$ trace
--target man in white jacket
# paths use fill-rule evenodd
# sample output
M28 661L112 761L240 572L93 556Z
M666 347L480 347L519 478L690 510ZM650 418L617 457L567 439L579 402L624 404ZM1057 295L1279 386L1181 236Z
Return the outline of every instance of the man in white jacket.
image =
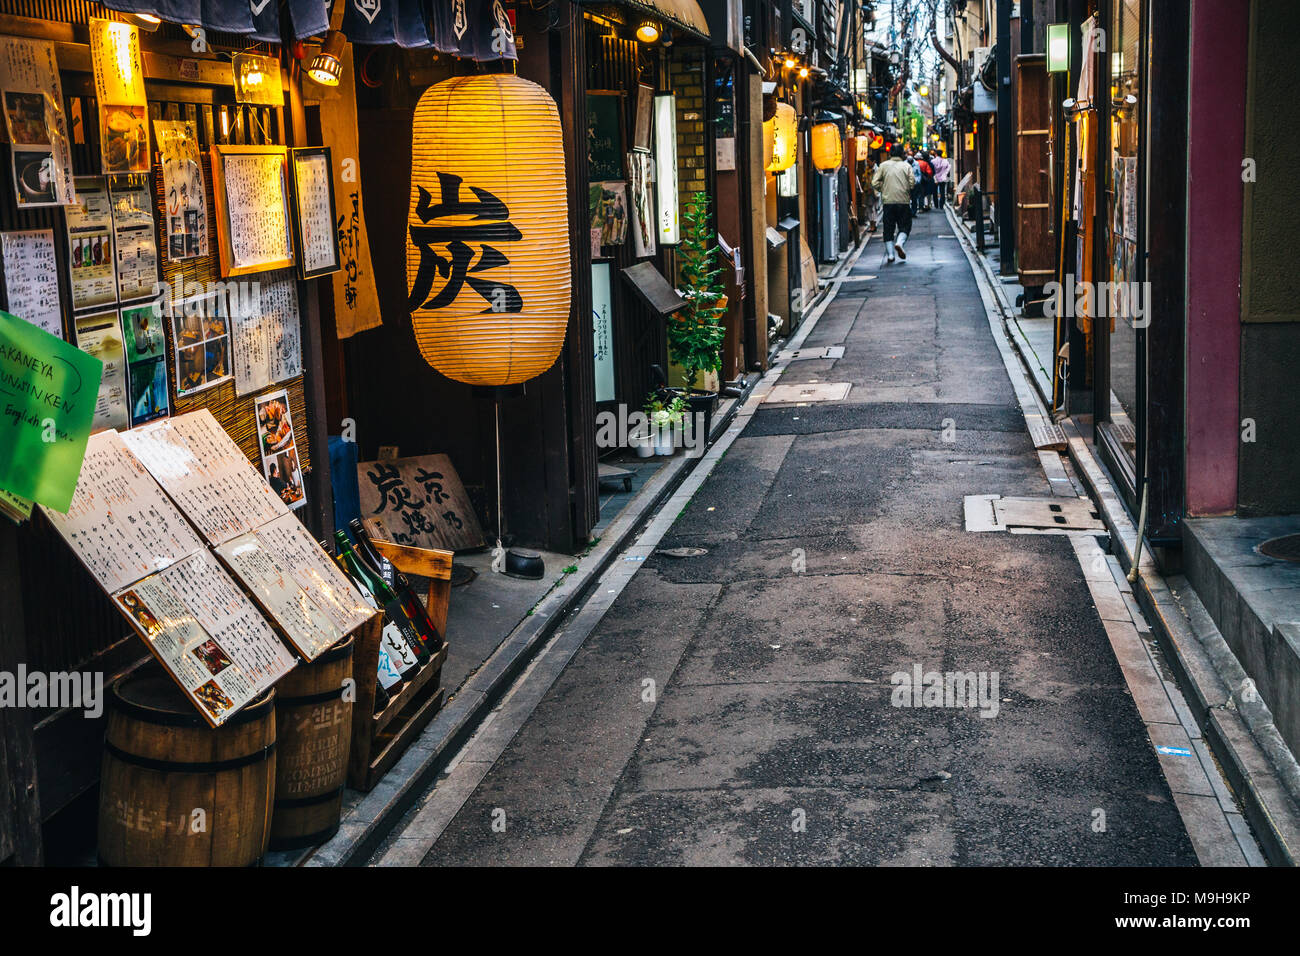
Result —
M888 263L895 260L895 251L900 259L906 260L904 247L912 222L910 199L914 184L914 175L911 167L903 158L903 147L896 143L891 150L890 158L877 167L872 178L872 184L881 199L883 210L883 238Z

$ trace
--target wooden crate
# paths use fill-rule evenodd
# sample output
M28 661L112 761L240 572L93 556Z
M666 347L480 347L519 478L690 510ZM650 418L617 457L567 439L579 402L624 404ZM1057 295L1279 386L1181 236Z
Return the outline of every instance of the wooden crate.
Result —
M359 630L354 669L358 685L356 702L353 709L352 744L348 773L348 786L358 790L369 792L424 729L443 702L444 691L440 686L441 670L449 648L446 642L392 698L383 711L375 714L375 687L382 630L382 615L377 615ZM453 552L395 545L372 536L376 549L405 575L429 578L427 608L431 619L445 640Z

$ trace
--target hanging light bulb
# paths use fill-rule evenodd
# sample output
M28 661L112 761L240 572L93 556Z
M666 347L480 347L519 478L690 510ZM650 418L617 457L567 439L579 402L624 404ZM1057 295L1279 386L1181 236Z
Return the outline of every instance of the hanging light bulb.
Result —
M644 43L650 44L658 40L660 35L660 30L658 25L654 22L649 20L644 20L638 25L635 32L637 39Z
M787 56L784 62L785 68L789 69L793 69L796 65L796 61L793 57Z
M800 78L805 79L809 76L809 68L806 66L800 68L798 74Z
M311 60L307 69L308 75L318 84L331 87L339 85L342 72L342 58L346 41L344 34L339 31L330 30L327 35L319 51Z
M145 13L124 13L123 17L125 21L147 32L156 32L159 28L162 22L160 18L153 14Z

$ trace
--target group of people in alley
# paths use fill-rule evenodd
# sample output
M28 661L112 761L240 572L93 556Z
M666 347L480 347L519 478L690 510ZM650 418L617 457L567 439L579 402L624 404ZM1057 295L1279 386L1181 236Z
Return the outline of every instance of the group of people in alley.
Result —
M877 166L872 176L872 186L881 203L885 262L906 261L905 243L912 228L912 217L918 213L941 208L945 202L951 166L948 160L940 154L915 149L907 150L901 143L891 146L889 158Z

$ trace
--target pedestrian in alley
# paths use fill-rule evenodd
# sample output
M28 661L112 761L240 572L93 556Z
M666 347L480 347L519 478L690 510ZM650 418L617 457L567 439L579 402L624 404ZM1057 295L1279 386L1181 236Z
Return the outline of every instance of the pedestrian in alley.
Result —
M936 154L933 159L936 204L936 208L940 208L945 204L951 168L949 160L942 155Z
M883 239L887 262L894 262L896 251L899 259L906 260L905 245L908 233L913 225L910 204L915 185L914 170L904 158L903 148L899 143L892 147L889 158L877 167L872 178L872 184L883 204Z
M910 168L913 179L913 183L909 200L910 212L913 217L918 214L921 197L921 186L922 178L917 151L913 149L906 153L905 159Z
M921 183L922 211L937 207L937 202L934 198L934 171L931 161L931 154L927 151L922 151L918 164L922 179Z

